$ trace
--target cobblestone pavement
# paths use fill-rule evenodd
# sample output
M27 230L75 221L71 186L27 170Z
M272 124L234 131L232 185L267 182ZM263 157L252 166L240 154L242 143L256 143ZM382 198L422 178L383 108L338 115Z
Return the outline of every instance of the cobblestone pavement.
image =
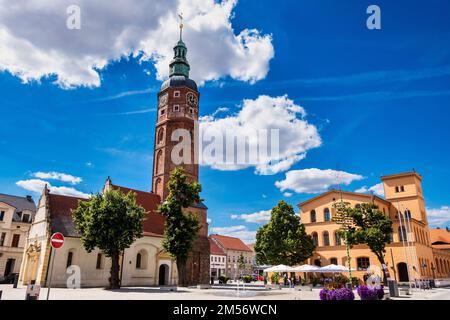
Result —
M64 288L52 288L50 292L50 300L234 300L238 299L249 300L319 300L319 289L314 288L312 291L300 291L292 289L288 289L263 291L254 291L248 290L244 292L240 291L239 296L236 290L226 289L211 289L181 288L176 292L163 291L158 288L146 287L129 287L112 291L99 288L66 289ZM414 291L410 295L392 299L397 300L450 300L450 288L440 288L436 289L423 291ZM25 300L26 287L20 286L15 289L10 285L0 285L0 291L3 291L1 300ZM47 295L47 288L42 288L40 294L40 300L45 300ZM355 293L356 300L358 298L356 291Z

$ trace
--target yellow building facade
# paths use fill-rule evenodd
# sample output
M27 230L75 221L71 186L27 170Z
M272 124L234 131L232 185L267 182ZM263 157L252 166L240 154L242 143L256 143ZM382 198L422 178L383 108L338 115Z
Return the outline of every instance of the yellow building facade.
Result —
M331 190L299 204L301 220L305 227L306 232L312 236L317 247L315 253L306 263L314 265L325 266L329 264L338 264L347 266L347 256L344 240L340 238L337 232L340 226L332 221L335 214L334 204L341 201L349 203L353 208L363 203L373 203L393 221L393 232L391 243L386 246L385 261L391 277L400 282L428 278L450 278L450 252L432 247L424 199L421 185L422 177L414 171L387 176L381 177L385 195L384 199L374 195L335 190ZM366 245L358 245L350 248L350 265L354 270L351 275L362 279L370 265L381 266L377 258ZM443 260L445 268L437 267L437 262Z

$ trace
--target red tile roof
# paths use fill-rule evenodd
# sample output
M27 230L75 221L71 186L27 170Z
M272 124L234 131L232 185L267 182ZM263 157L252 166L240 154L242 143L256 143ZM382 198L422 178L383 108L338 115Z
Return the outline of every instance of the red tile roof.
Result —
M213 239L209 238L208 238L210 245L210 254L213 255L226 255L224 251L219 247Z
M85 201L88 199L72 197L63 195L49 194L49 199L50 215L52 232L60 232L69 237L78 237L72 217L72 210L78 207L78 200ZM143 224L143 234L147 236L156 236L161 237L164 232L164 226L165 220L163 216L156 211L157 208L161 201L159 196L153 193L128 188L120 186L113 185L113 189L118 189L125 193L132 191L136 194L136 202L146 210L146 215Z
M83 198L72 197L63 195L52 194L48 194L51 228L51 232L61 232L64 236L71 237L80 237L76 231L74 223L72 219L72 209L76 209L78 205L78 201L87 201Z
M227 250L231 250L242 251L252 252L253 251L238 238L226 236L215 234L214 234L210 236L210 237L216 240L221 246Z
M155 236L162 236L164 233L164 229L165 219L160 213L156 212L158 206L161 202L160 196L154 193L137 190L120 186L113 185L113 189L118 189L125 193L132 191L136 194L136 202L140 205L147 211L145 219L143 225L144 235Z
M431 243L434 244L438 245L439 244L450 244L450 232L445 229L430 229L430 231Z

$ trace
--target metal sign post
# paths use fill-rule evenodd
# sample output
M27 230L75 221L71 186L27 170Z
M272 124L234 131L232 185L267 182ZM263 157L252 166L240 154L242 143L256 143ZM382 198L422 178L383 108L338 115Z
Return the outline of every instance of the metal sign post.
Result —
M58 249L62 247L64 243L64 237L62 233L56 232L58 233L54 233L51 237L51 248L52 246L51 255L51 262L49 276L48 287L46 300L49 300L49 298L51 286L52 275L54 266L54 262L56 253L56 249Z

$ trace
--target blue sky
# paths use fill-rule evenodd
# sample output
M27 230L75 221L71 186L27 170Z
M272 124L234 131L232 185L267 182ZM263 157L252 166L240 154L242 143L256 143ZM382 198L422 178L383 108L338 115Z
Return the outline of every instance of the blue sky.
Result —
M189 34L189 21L187 17L185 32L189 60L206 59L204 65L191 63L193 69L197 65L204 73L194 72L204 84L200 88L200 115L212 115L219 108L229 108L220 117L235 116L244 106L243 99L255 101L261 96L286 97L305 110L307 123L316 127L322 144L308 150L302 159L283 171L272 175L255 174L255 168L223 171L201 166L200 179L212 229L251 240L254 231L260 225L238 215L257 213L262 216L282 198L293 205L316 194L287 190L282 192L274 183L285 179L286 172L311 168L337 170L359 176L344 188L351 191L378 185L380 176L415 169L422 175L426 205L436 225L450 227L449 148L450 130L448 125L450 96L450 4L445 1L339 1L306 1L241 1L232 6L231 31L235 36L247 29L254 29L269 39L274 55L270 57L267 44L259 47L242 61L232 55L221 55L222 41L211 41L212 51L193 48L193 43L202 43L201 32ZM99 84L87 86L77 79L68 86L57 83L64 73L69 80L71 68L63 72L51 63L43 66L54 67L55 74L41 78L31 52L9 60L2 59L11 52L0 52L0 113L0 192L21 195L32 193L37 200L38 194L19 186L16 182L37 179L49 181L54 187L72 188L84 193L98 192L109 174L116 184L143 190L151 190L152 151L156 118L156 94L161 82L159 74L164 68L140 54L136 56L117 53L105 54L106 66L98 68ZM372 3L381 7L382 30L368 30L366 26L366 9ZM81 182L55 177L37 177L35 172L59 172L82 178ZM252 76L237 74L232 67L234 62L246 66L254 62L259 71L248 71ZM58 46L56 36L52 44L36 43L41 53ZM176 38L164 39L162 52L170 52ZM0 18L0 30L20 24L19 20L2 23ZM11 32L15 38L26 38L27 32ZM26 82L17 70L33 75ZM70 62L75 63L78 56L66 54ZM206 77L209 67L213 76ZM171 29L176 34L176 23Z

